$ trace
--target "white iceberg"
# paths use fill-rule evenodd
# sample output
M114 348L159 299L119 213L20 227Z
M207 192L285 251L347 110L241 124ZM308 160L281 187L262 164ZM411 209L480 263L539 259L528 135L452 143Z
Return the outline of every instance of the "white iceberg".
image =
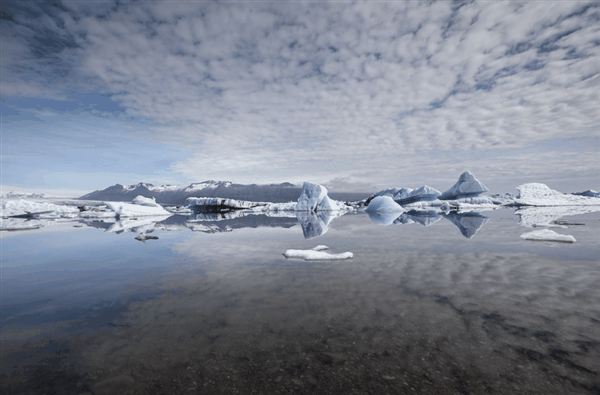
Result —
M559 234L551 230L547 229L541 229L543 230L538 230L522 234L520 237L526 240L541 241L551 241L560 242L573 243L577 241L573 236L569 235L565 235Z
M127 217L150 216L164 215L168 216L172 215L172 214L159 205L155 206L148 206L136 204L121 202L105 202L107 208L115 213L117 217Z
M489 191L489 189L478 180L477 180L473 174L468 171L464 171L459 178L456 184L439 196L441 200L451 200L464 197L471 197L476 196L482 193Z
M332 254L322 251L329 248L323 245L320 245L310 250L302 250L288 249L283 255L287 258L300 258L306 260L340 260L349 259L353 258L353 252L346 252L338 254Z
M370 201L369 204L365 210L368 213L384 213L382 212L391 213L399 213L396 217L406 210L403 207L394 201L391 197L387 196L377 196Z
M600 206L600 198L567 194L562 193L558 191L553 190L546 185L541 183L526 183L518 186L519 194L514 202L520 205L543 206Z
M131 201L133 202L131 203L135 204L147 206L152 207L160 207L160 206L157 202L156 204L155 198L148 198L141 195L139 195Z
M80 210L76 207L63 205L58 205L50 203L42 203L20 199L21 200L8 200L2 201L1 210L1 216L6 217L27 214L44 213L36 216L37 217L76 217Z
M328 197L326 188L321 185L308 182L304 182L301 193L295 208L296 211L336 211L341 210L346 211L350 209L345 203L333 200Z

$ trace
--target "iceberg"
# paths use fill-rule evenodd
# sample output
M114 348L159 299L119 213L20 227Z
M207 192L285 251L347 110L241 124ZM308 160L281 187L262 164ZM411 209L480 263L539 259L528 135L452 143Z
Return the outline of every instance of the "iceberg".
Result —
M329 248L326 246L320 245L310 250L301 250L289 249L283 254L285 258L300 258L306 260L340 260L349 259L353 258L353 252L346 252L338 254L332 254L322 251Z
M442 214L444 218L448 220L458 227L460 231L463 236L470 239L475 236L478 230L486 224L489 219L488 217L485 217L476 212L462 213L451 212L447 214Z
M425 185L417 189L413 190L405 188L401 189L393 198L398 204L402 205L411 203L415 202L426 201L432 201L437 199L441 194L439 191L431 187Z
M295 208L296 211L329 211L348 210L349 208L345 203L333 200L328 197L326 188L321 185L308 182L304 182L301 193Z
M546 185L541 183L528 183L517 186L519 193L514 203L521 205L540 206L600 206L600 198L594 197L566 194L553 190Z
M155 198L148 198L141 195L139 195L131 201L133 202L131 203L135 204L152 207L160 207L160 206L157 202L156 204Z
M464 171L459 178L456 184L442 194L438 199L445 200L451 200L459 198L469 197L473 197L490 190L478 180L477 180L473 174L468 171Z
M572 195L576 195L590 197L600 198L600 192L595 191L590 189L582 192L576 192L572 193Z
M397 217L401 213L405 211L403 207L394 201L391 197L387 196L379 196L372 199L369 204L365 210L368 213L380 213L384 212L389 213L398 213Z
M188 208L207 212L218 212L236 210L252 209L256 207L267 206L269 202L256 202L239 200L227 198L211 197L191 197L186 199L186 204Z
M62 205L58 205L50 203L42 203L20 199L21 200L14 200L2 201L1 209L0 211L2 217L9 217L25 215L29 214L30 216L41 217L46 217L50 218L55 217L76 217L80 211L77 207Z
M520 237L526 240L539 241L549 241L560 242L573 243L577 241L573 236L569 235L565 235L559 234L551 230L547 229L541 229L543 230L538 230L522 234Z
M145 234L142 233L135 237L136 240L141 241L145 243L147 239L148 240L154 240L158 239L158 237Z
M124 217L152 216L163 215L170 216L172 214L159 205L155 206L149 206L137 204L121 202L106 202L107 208L115 213L117 218Z

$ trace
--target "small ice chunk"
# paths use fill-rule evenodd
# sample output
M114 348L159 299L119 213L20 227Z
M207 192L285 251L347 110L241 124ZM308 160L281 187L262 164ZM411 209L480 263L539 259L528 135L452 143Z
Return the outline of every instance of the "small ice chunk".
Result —
M311 249L315 251L320 251L329 249L329 247L324 245L319 245L313 248Z
M569 194L565 194L550 188L547 185L539 183L530 183L526 184L518 185L519 194L516 199L516 203L524 205L541 206L572 206L595 205L600 206L600 199L595 197L581 196Z
M560 234L548 229L541 229L543 230L538 230L522 234L520 237L526 240L543 241L551 241L573 243L577 241L573 236Z
M158 238L157 236L153 236L145 234L140 234L134 238L137 240L145 243L146 240L157 240Z
M287 258L300 258L306 260L340 260L349 259L353 258L353 252L346 252L338 254L331 254L320 250L316 250L314 249L308 250L302 250L288 249L283 255ZM327 246L318 246L314 248L326 247Z

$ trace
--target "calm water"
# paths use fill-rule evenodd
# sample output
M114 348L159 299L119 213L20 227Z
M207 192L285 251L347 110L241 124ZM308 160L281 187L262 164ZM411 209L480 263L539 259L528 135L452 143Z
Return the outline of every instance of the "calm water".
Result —
M4 393L18 394L196 394L234 393L377 394L417 393L462 394L595 394L600 393L600 212L561 217L572 225L554 231L576 237L576 244L523 241L519 235L535 229L520 226L512 210L505 209L468 216L455 214L414 218L407 216L386 227L391 219L352 213L330 221L326 218L272 218L257 216L207 222L208 217L174 216L158 224L139 223L63 222L32 231L2 232L1 382ZM333 253L353 251L352 260L306 262L281 256L288 249L309 249L323 243ZM143 243L133 238L139 233L126 231L131 225L160 238Z

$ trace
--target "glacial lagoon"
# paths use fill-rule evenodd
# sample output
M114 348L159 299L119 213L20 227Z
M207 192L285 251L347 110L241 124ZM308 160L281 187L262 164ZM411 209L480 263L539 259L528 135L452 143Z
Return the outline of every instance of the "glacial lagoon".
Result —
M352 213L335 218L307 216L270 217L263 215L177 215L158 221L58 220L38 229L2 233L2 328L1 381L4 394L230 394L234 393L369 394L425 393L430 394L592 394L600 392L600 212L529 213L521 216L506 208L478 213L438 213L392 217ZM529 218L547 215L551 231L574 236L576 244L522 240L519 235L535 229L523 226ZM282 256L287 249L310 249L325 244L331 253L353 252L353 259L334 261L306 261ZM142 231L159 238L142 241L134 239Z

